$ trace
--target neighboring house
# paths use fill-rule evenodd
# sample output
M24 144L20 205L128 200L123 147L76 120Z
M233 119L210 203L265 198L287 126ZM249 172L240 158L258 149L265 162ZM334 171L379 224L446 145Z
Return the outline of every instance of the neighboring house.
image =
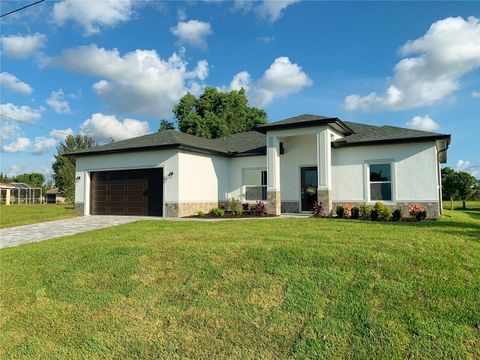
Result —
M51 188L45 192L44 197L45 203L54 203L54 204L58 203L62 204L65 203L65 195L58 190L57 188Z
M76 180L75 209L80 214L148 215L174 217L196 214L199 210L207 211L230 198L237 198L244 202L265 201L269 213L278 215L284 212L311 212L314 202L319 200L329 212L338 205L348 203L356 205L380 201L394 208L401 208L404 214L411 203L422 203L427 210L429 217L439 217L441 205L440 163L446 163L446 152L451 139L448 135L389 126L375 126L343 121L339 119L313 115L302 115L260 127L256 130L211 140L173 131L164 131L100 146L68 155L76 157Z

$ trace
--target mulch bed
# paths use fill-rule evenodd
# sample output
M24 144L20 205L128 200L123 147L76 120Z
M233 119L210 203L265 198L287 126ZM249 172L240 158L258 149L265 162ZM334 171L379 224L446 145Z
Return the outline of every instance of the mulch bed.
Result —
M225 212L224 217L214 216L209 213L202 216L194 215L183 217L185 218L189 218L210 219L224 219L239 218L237 219L246 218L260 218L258 219L269 217L276 217L275 215L269 214L261 216L252 214L247 212L245 212L241 215L235 215L231 212Z

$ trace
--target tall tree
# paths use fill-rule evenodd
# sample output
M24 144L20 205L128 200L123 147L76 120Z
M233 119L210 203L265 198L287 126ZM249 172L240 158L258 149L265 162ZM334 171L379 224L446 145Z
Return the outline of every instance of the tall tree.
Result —
M165 119L162 119L160 122L160 126L158 131L173 130L175 129L175 127L174 123L169 121Z
M38 187L43 189L43 188L45 181L45 177L43 174L39 173L27 173L15 176L14 181L27 184L33 187Z
M473 187L477 184L477 179L469 173L461 171L457 173L457 187L459 196L462 201L463 209L466 209L466 201L472 197L473 193Z
M442 194L444 199L450 200L450 209L453 210L453 199L458 196L458 192L456 180L457 176L455 170L449 167L446 167L441 169L442 185Z
M74 202L75 185L75 158L69 158L62 156L65 154L94 147L98 144L96 142L93 138L83 135L78 135L74 136L70 135L65 138L64 142L59 143L57 147L57 155L55 155L55 160L52 165L53 173L53 179L57 188L65 194L67 202L72 203Z
M240 91L234 90L227 92L220 91L215 88L206 87L203 93L198 98L189 93L183 96L173 110L178 126L179 130L186 133L206 138L215 138L251 130L258 126L268 123L266 111L248 105L248 101L243 88Z

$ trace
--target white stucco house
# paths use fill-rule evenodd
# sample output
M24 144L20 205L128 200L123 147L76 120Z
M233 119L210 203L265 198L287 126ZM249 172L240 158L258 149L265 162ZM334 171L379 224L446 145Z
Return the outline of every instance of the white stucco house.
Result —
M256 130L211 140L173 131L164 131L96 147L88 150L67 155L76 158L76 178L75 207L78 214L145 215L175 217L192 215L201 210L206 212L233 197L245 202L265 201L269 213L275 214L312 211L314 201L321 201L328 211L343 203L358 205L380 201L394 208L406 209L411 203L422 203L431 217L438 217L441 209L441 191L440 164L445 162L450 139L449 135L389 126L375 126L343 121L337 118L312 115L301 115L260 127Z

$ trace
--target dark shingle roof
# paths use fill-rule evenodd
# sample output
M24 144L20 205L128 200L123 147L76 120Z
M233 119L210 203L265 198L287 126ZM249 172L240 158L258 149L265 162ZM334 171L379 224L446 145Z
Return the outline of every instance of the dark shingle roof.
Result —
M395 143L429 141L444 139L450 142L450 135L436 133L391 126L376 126L351 122L344 122L336 118L332 118L307 114L287 119L264 126L258 128L258 131L251 131L214 139L207 139L171 130L163 131L125 140L103 145L90 149L68 154L66 156L79 156L95 154L152 150L157 149L178 148L197 152L213 154L224 156L244 156L266 153L266 141L265 137L266 129L273 129L312 126L327 124L343 130L345 136L332 143L333 147L340 147L387 143Z

